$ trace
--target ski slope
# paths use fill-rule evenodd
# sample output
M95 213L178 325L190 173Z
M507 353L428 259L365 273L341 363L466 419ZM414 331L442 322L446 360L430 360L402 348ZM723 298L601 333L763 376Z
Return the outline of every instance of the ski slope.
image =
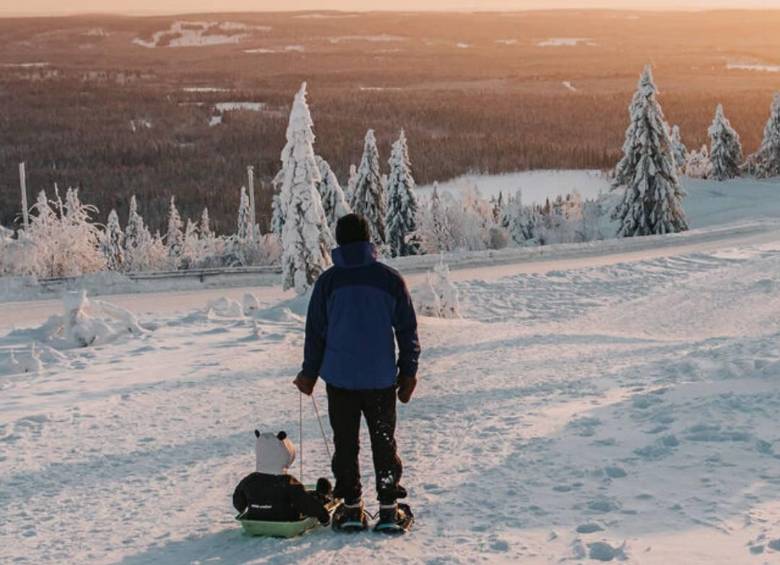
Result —
M291 383L301 359L305 302L270 286L109 296L103 299L136 313L143 329L88 348L46 347L40 325L63 305L51 300L0 304L0 563L427 563L595 563L609 561L646 564L780 563L780 267L780 228L772 217L699 228L683 235L501 253L450 257L461 298L463 320L420 319L422 356L419 388L411 404L399 408L399 442L417 526L408 537L339 536L322 529L292 541L245 538L235 523L230 499L235 484L254 467L253 430L288 431L297 443L299 397ZM304 480L330 473L312 406L304 402ZM239 300L251 290L259 306L245 315L214 301L222 296ZM376 511L369 453L364 447L361 463L369 510ZM423 259L402 266L412 286L423 282ZM41 372L23 374L34 341ZM314 395L324 418L328 417L322 385Z

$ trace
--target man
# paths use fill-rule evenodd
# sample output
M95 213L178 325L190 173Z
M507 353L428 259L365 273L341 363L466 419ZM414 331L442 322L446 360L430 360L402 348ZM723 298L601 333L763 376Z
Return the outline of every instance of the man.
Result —
M416 385L416 374L420 352L415 311L404 280L397 271L377 261L376 249L370 241L369 226L363 217L351 214L339 219L336 229L337 248L332 253L334 266L321 275L314 286L307 314L303 369L294 381L301 393L311 395L319 376L326 382L330 420L335 446L332 467L336 482L334 495L345 503L334 516L334 529L367 529L368 523L363 504L358 460L360 420L364 415L369 429L380 509L377 530L392 530L410 524L411 513L406 505L399 507L397 500L406 497L406 491L400 484L402 468L394 435L396 420L396 394L402 403L409 402ZM396 361L396 340L398 344L398 357Z

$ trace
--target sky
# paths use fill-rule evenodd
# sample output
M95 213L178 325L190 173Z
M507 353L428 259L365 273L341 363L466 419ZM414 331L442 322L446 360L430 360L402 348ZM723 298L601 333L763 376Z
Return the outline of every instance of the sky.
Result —
M228 11L315 10L325 9L340 10L503 10L607 8L637 10L752 8L780 9L780 0L24 0L0 0L0 15L45 15L93 12L108 12L137 14L167 13L222 12Z

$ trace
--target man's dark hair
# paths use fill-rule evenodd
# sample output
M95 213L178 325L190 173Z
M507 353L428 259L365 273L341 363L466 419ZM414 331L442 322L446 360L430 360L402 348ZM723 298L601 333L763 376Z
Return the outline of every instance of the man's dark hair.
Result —
M370 230L367 220L362 216L353 213L344 216L338 220L336 228L336 238L337 244L341 246L357 242L366 242L370 241Z

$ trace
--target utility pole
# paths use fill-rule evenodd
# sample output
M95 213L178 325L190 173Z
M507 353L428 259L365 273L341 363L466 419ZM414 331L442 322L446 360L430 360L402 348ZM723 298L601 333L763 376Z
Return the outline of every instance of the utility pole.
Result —
M27 194L26 181L26 174L25 163L21 162L19 165L20 187L21 191L21 201L24 228L26 232L29 227L29 218Z
M254 173L254 166L248 166L247 168L249 191L250 217L250 237L254 242L255 236L256 215L255 202Z

